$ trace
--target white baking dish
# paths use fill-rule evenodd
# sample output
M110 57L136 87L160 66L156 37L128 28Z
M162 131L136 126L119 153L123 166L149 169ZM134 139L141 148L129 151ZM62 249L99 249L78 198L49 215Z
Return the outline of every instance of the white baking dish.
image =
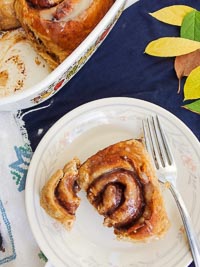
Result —
M116 0L110 9L100 22L95 28L81 44L74 50L72 54L65 59L61 64L41 81L33 86L23 91L17 93L13 95L4 97L0 99L0 111L18 110L27 108L32 107L46 100L51 97L63 87L79 70L87 61L96 50L103 41L114 25L118 19L122 12L126 4L126 0Z

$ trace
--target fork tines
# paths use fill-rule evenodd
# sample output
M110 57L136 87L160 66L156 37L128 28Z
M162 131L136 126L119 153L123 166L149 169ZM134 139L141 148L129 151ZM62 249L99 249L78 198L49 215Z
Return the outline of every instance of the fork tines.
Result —
M143 121L143 129L146 147L149 153L152 157L154 162L157 169L164 167L170 166L173 164L173 160L171 152L167 142L166 137L160 123L158 116L156 115L156 117L152 116L144 120Z

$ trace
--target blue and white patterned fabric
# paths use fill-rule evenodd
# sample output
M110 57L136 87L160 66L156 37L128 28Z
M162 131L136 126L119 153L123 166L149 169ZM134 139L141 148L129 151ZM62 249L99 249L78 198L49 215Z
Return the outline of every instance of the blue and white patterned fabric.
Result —
M21 117L10 113L5 112L0 114L0 123L1 127L0 134L0 168L1 172L0 179L0 231L1 235L0 242L0 265L6 266L35 267L41 267L45 265L44 257L34 239L31 232L26 215L25 208L24 193L27 170L32 156L32 151L27 138L26 131L23 127Z

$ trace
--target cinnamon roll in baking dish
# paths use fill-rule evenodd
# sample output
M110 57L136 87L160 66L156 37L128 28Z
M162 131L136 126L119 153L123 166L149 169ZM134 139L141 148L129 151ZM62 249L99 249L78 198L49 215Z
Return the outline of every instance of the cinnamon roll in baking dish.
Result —
M20 24L16 17L15 11L14 8L14 1L16 0L1 0L0 3L0 30L7 30L14 29L20 26Z
M37 50L50 64L53 68L64 60L86 37L102 18L114 2L114 0L15 0L15 8L17 16L23 27L28 34L28 38L32 40Z
M148 239L158 238L166 232L169 226L169 221L165 209L158 182L153 169L148 155L142 143L137 140L127 140L110 146L100 151L88 159L80 168L78 182L81 187L87 192L87 197L91 204L95 207L99 214L104 215L104 225L114 228L114 233L120 238L136 241L144 241Z

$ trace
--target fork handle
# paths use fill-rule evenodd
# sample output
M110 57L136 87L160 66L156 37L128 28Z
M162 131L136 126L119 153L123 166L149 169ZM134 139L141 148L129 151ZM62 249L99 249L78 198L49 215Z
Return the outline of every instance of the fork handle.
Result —
M172 184L170 186L170 190L176 202L181 215L182 219L186 232L190 247L194 262L196 267L200 267L200 244L196 234L192 225L191 219L184 202L180 194Z

